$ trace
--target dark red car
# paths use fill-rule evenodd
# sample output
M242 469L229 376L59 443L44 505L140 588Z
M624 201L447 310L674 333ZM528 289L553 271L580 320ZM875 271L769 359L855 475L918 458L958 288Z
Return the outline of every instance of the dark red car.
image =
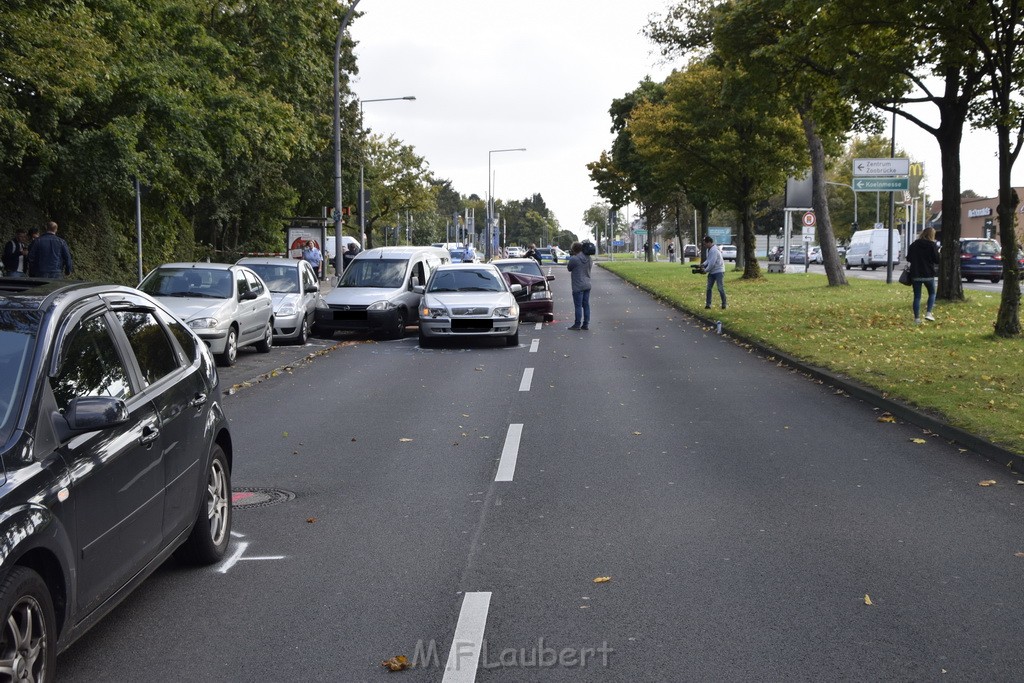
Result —
M509 284L520 284L524 289L515 297L520 308L520 320L533 319L541 319L545 322L553 322L553 295L548 283L554 280L554 275L545 275L537 261L531 258L518 258L516 259L500 259L492 262L499 270Z

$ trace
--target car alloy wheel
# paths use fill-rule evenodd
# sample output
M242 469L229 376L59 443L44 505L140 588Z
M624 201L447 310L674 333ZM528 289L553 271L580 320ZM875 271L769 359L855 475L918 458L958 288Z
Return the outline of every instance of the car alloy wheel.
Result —
M267 324L263 338L255 345L257 352L262 353L268 353L272 350L273 334L273 322L271 319Z
M216 562L223 558L229 544L232 515L230 473L226 456L222 448L215 444L211 453L203 500L196 517L191 534L180 550L180 555L189 561L198 564L208 564Z
M47 586L36 572L24 566L13 566L0 587L0 601L4 606L2 616L4 621L0 627L0 673L16 681L48 681L52 679L55 665L55 622L51 597Z
M233 366L237 358L237 331L233 326L229 328L223 353L219 354L218 359L223 366Z
M299 345L305 345L309 337L310 329L308 319L304 316L300 324L298 335L295 342Z

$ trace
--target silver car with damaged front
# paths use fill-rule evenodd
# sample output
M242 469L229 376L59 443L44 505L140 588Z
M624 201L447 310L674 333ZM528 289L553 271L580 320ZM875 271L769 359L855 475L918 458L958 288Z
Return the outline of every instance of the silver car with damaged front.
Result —
M519 308L514 295L523 289L517 284L509 286L499 270L491 264L452 264L439 267L432 275L426 286L417 288L423 293L419 314L419 341L421 347L431 347L436 340L468 337L504 337L508 346L518 346Z

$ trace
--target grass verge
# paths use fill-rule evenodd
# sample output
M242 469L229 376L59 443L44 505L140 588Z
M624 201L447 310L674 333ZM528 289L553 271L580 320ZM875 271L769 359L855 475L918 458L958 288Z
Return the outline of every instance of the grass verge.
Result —
M718 310L718 291L714 291L714 310L704 311L705 276L692 274L688 264L629 262L600 263L604 267L683 310L702 315L712 313L728 330L817 366L851 378L940 417L944 421L1024 455L1024 338L1000 339L991 334L999 303L999 295L976 291L967 291L967 301L961 303L937 302L934 321L916 327L911 309L912 291L910 287L851 277L847 287L829 287L824 274L765 274L760 280L743 280L740 273L726 270L727 310Z

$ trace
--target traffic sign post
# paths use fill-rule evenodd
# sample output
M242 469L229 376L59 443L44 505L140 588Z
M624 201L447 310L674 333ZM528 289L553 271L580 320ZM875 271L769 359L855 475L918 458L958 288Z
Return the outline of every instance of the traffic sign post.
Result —
M858 178L853 178L853 188L855 192L883 192L904 191L909 189L909 179L905 177L901 178Z

